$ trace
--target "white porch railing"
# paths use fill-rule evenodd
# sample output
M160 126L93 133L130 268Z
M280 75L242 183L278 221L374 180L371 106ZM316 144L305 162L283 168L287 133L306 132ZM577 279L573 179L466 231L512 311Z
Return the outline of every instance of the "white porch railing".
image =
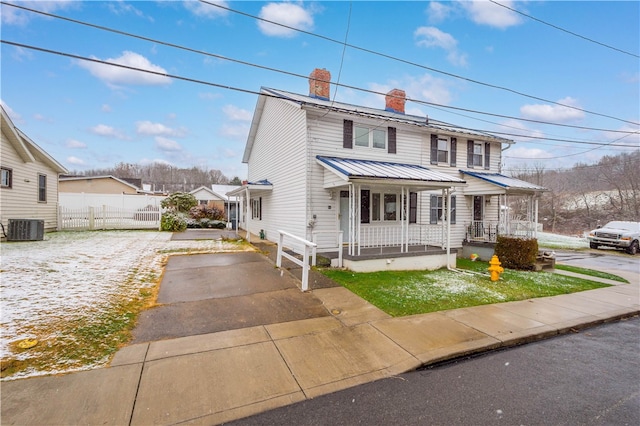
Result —
M285 257L303 268L302 277L302 290L303 292L308 290L308 277L310 265L309 264L310 255L316 247L317 244L296 236L284 231L278 230L279 237L278 240L278 248L276 261L276 265L279 269L282 264L282 257ZM302 243L304 246L304 251L302 260L299 259L283 251L285 236L297 243Z
M430 224L410 224L408 231L399 225L393 226L363 226L360 230L361 233L359 243L361 248L374 248L395 247L400 247L404 244L411 246L417 246L421 245L428 246L443 246L444 242L444 230L442 225ZM403 232L408 233L403 236Z
M467 241L474 241L495 242L498 235L511 236L527 238L534 238L536 235L536 224L528 221L511 221L507 224L495 221L473 221L466 226L466 237Z
M119 229L160 229L160 225L161 209L156 207L147 207L140 209L130 209L107 206L97 207L67 208L60 205L58 215L58 230L96 230Z
M319 252L338 252L338 267L342 269L343 263L343 231L313 231L312 234L313 241L316 245L313 250L312 259L312 266L316 266L316 254ZM322 248L318 243L318 237L322 235L328 235L326 234L335 236L336 245L327 246L323 244Z

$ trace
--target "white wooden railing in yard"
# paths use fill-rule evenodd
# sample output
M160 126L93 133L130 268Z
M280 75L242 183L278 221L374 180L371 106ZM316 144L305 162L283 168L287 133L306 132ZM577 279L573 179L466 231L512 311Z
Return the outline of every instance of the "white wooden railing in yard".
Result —
M342 269L343 263L343 231L313 231L312 234L313 241L316 245L313 250L312 259L312 266L316 266L316 256L318 252L338 252L338 267ZM323 244L321 247L318 242L318 238L322 235L330 235L335 237L335 243L328 246Z
M496 242L498 235L526 238L533 238L537 235L536 228L537 225L533 222L525 221L517 221L513 220L505 223L494 221L473 221L466 226L466 240L471 241Z
M278 230L279 237L278 240L278 248L276 261L276 265L279 269L282 265L282 257L285 257L303 268L302 279L302 290L303 292L308 290L308 278L310 266L309 261L310 257L317 244L296 236L284 231ZM304 246L304 251L302 260L299 259L287 253L283 250L285 236L288 240L292 240L297 245L301 242Z
M147 207L140 209L130 209L107 206L99 207L68 208L61 206L59 207L58 218L58 230L102 230L125 229L160 229L161 208Z

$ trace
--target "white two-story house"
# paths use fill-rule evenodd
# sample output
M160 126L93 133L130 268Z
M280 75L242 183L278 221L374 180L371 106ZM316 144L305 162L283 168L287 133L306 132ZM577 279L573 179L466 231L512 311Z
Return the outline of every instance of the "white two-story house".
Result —
M474 132L424 117L405 114L405 91L395 89L387 94L385 104L378 109L330 101L330 73L323 69L315 69L309 77L309 96L268 88L261 88L243 158L248 165L248 182L228 194L240 196L241 204L240 227L252 234L273 241L278 241L278 231L283 231L316 243L326 250L338 250L340 233L345 267L359 271L391 269L432 269L455 265L456 254L466 240L494 241L497 233L508 233L509 223L504 207L508 194L527 195L534 207L537 194L545 189L500 174L501 151L514 142L490 134ZM290 248L300 252L302 248L293 241Z

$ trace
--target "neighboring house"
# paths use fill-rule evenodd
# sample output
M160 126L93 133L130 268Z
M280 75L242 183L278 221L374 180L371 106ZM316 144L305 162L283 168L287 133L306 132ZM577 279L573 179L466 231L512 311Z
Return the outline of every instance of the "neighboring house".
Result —
M36 219L44 221L44 231L56 230L57 225L58 199L58 178L60 174L67 173L66 168L53 158L16 127L4 109L1 106L1 149L0 164L1 168L0 209L0 221L7 231L9 219Z
M238 198L234 196L228 196L227 192L233 191L239 188L239 186L213 184L210 188L202 186L190 192L196 199L199 205L206 205L210 207L215 207L225 212L225 215L229 221L235 221L238 202Z
M275 242L281 230L307 240L315 239L321 248L338 247L336 236L340 230L347 248L344 265L353 270L417 269L455 266L456 251L469 241L494 241L497 233L510 233L508 217L501 208L508 196L526 196L529 201L531 217L523 235L533 236L538 194L545 188L500 175L501 154L513 141L485 133L471 131L425 117L405 114L405 91L394 89L386 95L386 104L379 109L330 101L330 73L316 68L309 78L310 92L308 96L263 87L258 99L243 159L248 165L248 181L240 188L227 194L241 197L240 227ZM301 246L292 241L291 248L301 252Z
M103 176L78 176L60 177L59 182L59 191L65 193L80 193L103 194L135 194L143 192L141 188L130 182L109 175Z

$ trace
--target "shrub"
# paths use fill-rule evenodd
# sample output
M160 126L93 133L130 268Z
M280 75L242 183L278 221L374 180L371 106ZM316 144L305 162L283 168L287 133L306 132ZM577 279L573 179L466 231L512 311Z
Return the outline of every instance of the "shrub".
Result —
M162 214L161 221L161 231L180 232L184 231L187 227L187 222L185 218L181 215L172 211L167 211Z
M189 211L190 217L197 219L224 220L224 211L219 209L216 207L209 207L205 205L197 205L199 206L192 207Z
M538 252L538 244L537 239L530 239L502 236L498 236L495 248L495 252L504 268L520 270L533 270L535 265Z
M166 209L170 209L179 212L189 212L189 210L197 205L197 201L195 197L191 194L182 192L177 192L170 195L161 202L161 206Z

